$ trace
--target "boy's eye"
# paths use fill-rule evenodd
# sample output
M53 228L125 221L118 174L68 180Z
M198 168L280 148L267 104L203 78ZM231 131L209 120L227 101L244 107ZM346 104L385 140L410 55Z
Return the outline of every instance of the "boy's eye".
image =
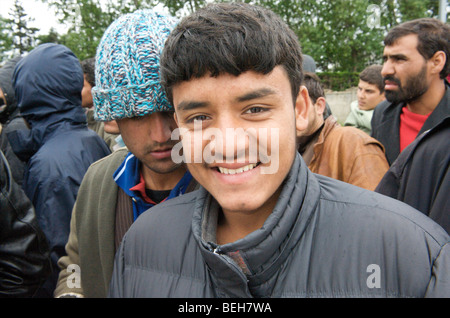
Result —
M253 113L251 114L263 112L265 109L261 107L251 107L253 108L249 108L246 112L247 113Z
M203 121L208 119L208 116L204 115L197 115L199 116L195 116L186 120L187 123L193 123L197 121Z

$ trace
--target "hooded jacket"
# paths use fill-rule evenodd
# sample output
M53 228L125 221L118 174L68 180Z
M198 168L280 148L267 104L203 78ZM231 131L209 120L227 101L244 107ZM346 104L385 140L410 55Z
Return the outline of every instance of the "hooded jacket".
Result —
M31 130L18 130L7 134L8 138L15 153L19 158L28 162L25 172L23 188L35 207L38 221L49 242L52 261L56 268L57 260L64 255L64 246L68 239L71 213L81 181L90 164L109 154L110 150L102 139L94 132L87 128L85 113L81 106L81 92L83 85L83 74L81 66L75 55L63 45L43 44L33 50L16 65L13 80L17 102L22 115L30 126ZM58 271L55 269L53 278L55 284Z
M219 246L214 242L219 205L204 188L158 205L142 215L131 227L125 236L116 257L110 292L110 297L175 297L179 298L216 297L292 297L450 297L450 237L441 227L418 211L397 200L361 188L310 172L298 153L295 161L282 187L282 191L274 210L260 229L235 242Z

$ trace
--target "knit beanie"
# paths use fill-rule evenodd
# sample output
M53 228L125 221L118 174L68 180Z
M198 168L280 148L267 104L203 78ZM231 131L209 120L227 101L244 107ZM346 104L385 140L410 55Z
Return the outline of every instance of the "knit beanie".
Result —
M166 39L178 20L149 9L145 9L121 16L110 25L105 32L97 48L95 68L95 77L96 85L92 90L95 111L94 118L100 121L108 121L147 115L155 112L168 111L173 111L173 107L168 101L160 82L160 56Z

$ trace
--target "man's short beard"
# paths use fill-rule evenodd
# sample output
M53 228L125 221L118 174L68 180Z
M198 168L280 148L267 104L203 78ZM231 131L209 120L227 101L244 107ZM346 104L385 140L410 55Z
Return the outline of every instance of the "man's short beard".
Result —
M408 104L420 98L429 88L429 86L426 80L426 73L427 69L425 64L418 75L408 77L404 86L401 85L400 81L392 76L386 76L383 80L388 80L394 82L398 85L398 90L394 91L386 90L385 95L386 99L390 102L396 104L403 102Z

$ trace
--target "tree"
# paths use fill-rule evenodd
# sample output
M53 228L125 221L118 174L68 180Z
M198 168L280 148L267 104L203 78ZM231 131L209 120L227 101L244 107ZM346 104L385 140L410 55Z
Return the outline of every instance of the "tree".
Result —
M13 8L11 9L10 16L11 18L7 20L12 27L13 50L17 53L21 55L26 52L30 51L34 48L36 37L35 33L39 31L39 28L29 27L27 23L35 21L34 19L29 17L25 11L20 0L15 0Z
M49 43L56 43L61 44L62 42L60 38L60 36L57 32L53 26L52 28L50 28L49 32L50 33L37 36L37 42L38 44Z
M105 1L95 0L40 0L54 8L60 22L69 27L68 32L60 37L60 42L70 48L77 56L81 60L86 58L95 56L97 46L103 34L108 26L122 14L129 13L138 9L149 8L158 3L152 0L145 1L143 0L109 0Z
M280 15L298 36L304 52L310 55L316 60L319 70L326 72L359 72L369 64L382 62L383 38L390 28L404 21L422 17L437 17L439 5L437 0L335 0L331 1L319 0L242 0L245 2L260 5L268 8ZM54 30L47 35L38 37L37 42L32 28L26 28L28 21L19 1L17 0L14 12L16 28L9 27L10 20L0 20L0 43L2 52L8 51L8 38L13 38L16 46L22 50L29 50L32 45L47 42L56 42L66 45L81 59L94 56L101 37L108 26L121 15L138 9L155 7L163 8L174 16L182 17L207 4L210 0L40 0L53 8L61 23L68 27L66 34L59 34ZM14 36L7 33L12 29L16 30ZM18 29L19 24L26 26ZM217 2L229 0L214 0Z
M10 31L11 29L9 20L4 18L0 16L0 66L2 65L1 61L4 61L12 57L13 43L13 41L12 36Z
M304 52L313 56L319 68L323 71L334 71L359 72L368 65L374 63L380 63L383 49L383 39L389 29L398 24L408 20L424 17L437 17L438 11L438 4L436 0L337 0L330 1L320 0L294 0L290 1L284 0L259 0L251 2L268 7L280 15L297 34Z

